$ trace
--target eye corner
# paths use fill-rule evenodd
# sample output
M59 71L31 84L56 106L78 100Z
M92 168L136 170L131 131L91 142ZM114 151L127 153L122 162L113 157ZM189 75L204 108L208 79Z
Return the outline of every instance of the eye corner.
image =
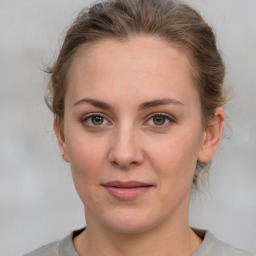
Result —
M161 112L157 112L157 113L150 114L147 118L147 121L144 123L148 126L152 127L154 130L161 129L169 128L173 123L176 123L176 117L175 119L172 115L165 113ZM155 118L159 118L158 120L154 120ZM156 123L156 121L158 122L160 123Z
M82 125L88 128L96 129L103 128L103 127L111 125L111 121L109 121L109 119L105 114L96 112L92 112L94 113L89 113L82 116L81 121ZM94 118L96 119L93 119Z

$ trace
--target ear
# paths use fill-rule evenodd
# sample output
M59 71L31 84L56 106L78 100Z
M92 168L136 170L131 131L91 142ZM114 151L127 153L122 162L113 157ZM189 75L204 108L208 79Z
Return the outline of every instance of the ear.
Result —
M65 140L64 133L59 120L58 117L55 116L54 118L53 127L55 134L57 138L58 143L62 156L63 159L67 162L69 162L69 159L67 150L67 146Z
M203 135L203 139L201 147L199 151L198 158L197 160L201 162L207 162L211 160L219 145L222 133L223 124L225 115L223 110L224 109L220 107L215 110L215 115L213 119L206 127Z

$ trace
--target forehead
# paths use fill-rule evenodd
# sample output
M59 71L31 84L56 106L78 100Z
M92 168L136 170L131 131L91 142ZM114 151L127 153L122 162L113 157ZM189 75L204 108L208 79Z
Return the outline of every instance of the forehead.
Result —
M195 93L193 82L190 62L186 54L162 39L148 36L137 36L124 41L120 41L112 39L100 41L87 46L82 47L78 50L68 73L68 85L67 94L72 94L73 99L81 96L81 93L102 96L112 90L112 95L125 93L123 94L135 93L150 97L150 94L161 97L165 94L172 92L173 96L179 97L179 91L187 92L186 91Z
M189 59L183 50L181 46L177 46L161 38L157 37L142 35L138 35L125 40L109 39L105 39L94 42L84 46L82 45L77 51L73 59L70 70L72 72L79 69L80 64L89 64L93 67L100 66L101 68L106 64L114 64L119 65L121 59L123 64L128 63L129 65L129 61L134 61L134 64L142 64L146 67L151 68L158 66L158 68L164 68L163 63L167 66L173 62L180 66L181 65L185 68L191 69Z

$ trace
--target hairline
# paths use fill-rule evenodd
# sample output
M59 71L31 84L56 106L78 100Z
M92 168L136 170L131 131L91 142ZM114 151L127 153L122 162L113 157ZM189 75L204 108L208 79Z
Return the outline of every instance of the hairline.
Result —
M72 65L75 60L79 54L83 55L92 47L103 42L109 42L113 41L117 42L124 43L128 42L136 37L146 37L158 39L172 47L177 50L188 58L189 68L193 84L198 94L200 103L202 127L205 127L209 121L205 119L203 112L201 100L201 96L199 92L199 81L198 83L199 73L197 63L194 58L192 51L181 42L177 42L169 40L163 36L151 33L143 32L131 32L126 35L103 35L100 37L91 39L91 41L83 43L74 48L74 52L68 60L66 67L66 70L63 83L65 89L63 98L64 102L66 93L68 84L68 79ZM65 106L64 107L63 117L59 117L64 119Z

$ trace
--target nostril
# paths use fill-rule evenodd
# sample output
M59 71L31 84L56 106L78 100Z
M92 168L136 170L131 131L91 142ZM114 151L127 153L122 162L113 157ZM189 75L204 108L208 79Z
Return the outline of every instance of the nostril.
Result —
M134 143L130 140L129 139L129 143L127 142L123 139L119 139L113 146L109 152L108 159L110 162L112 166L118 167L122 169L126 169L131 167L135 167L139 165L143 162L144 157L141 149Z
M115 161L112 161L112 165L117 166L119 164Z
M125 162L111 161L111 163L113 166L118 167L122 169L126 169L132 166L134 166L138 165L138 162L134 161L130 162Z

